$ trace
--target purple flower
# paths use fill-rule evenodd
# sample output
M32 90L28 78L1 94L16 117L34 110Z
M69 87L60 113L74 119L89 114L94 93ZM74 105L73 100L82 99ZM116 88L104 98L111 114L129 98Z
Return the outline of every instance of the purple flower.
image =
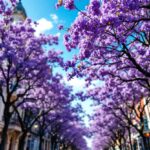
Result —
M60 30L64 29L64 26L63 25L59 25L58 28Z

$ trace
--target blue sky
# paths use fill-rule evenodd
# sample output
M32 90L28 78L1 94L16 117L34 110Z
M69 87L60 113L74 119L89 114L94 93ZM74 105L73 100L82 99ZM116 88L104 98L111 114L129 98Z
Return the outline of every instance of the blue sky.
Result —
M58 9L55 8L55 4L57 3L57 0L22 0L23 6L25 7L28 17L31 18L36 21L40 21L38 22L41 23L41 27L40 24L38 29L39 31L41 30L45 32L46 33L56 34L60 36L60 40L58 49L60 49L64 51L64 57L66 60L70 58L74 54L78 52L76 51L71 52L73 53L66 53L65 47L63 46L63 42L62 35L66 32L64 31L58 31L57 27L59 24L63 24L65 28L71 27L70 26L72 22L73 22L77 15L78 11L76 10L71 11L67 10L62 7L61 7ZM76 6L81 10L83 10L87 4L88 4L89 0L76 0ZM45 31L44 29L45 27Z
M64 54L63 56L65 60L67 60L71 59L74 54L79 52L77 50L72 51L74 52L68 53L63 44L63 35L64 35L66 31L59 31L57 28L59 24L63 24L65 28L71 27L70 26L74 20L77 16L78 12L77 10L70 11L65 9L62 7L58 9L55 8L55 4L57 3L57 0L22 0L22 3L27 13L27 16L33 20L38 22L39 24L40 25L36 28L37 32L37 36L40 33L52 34L60 36L59 37L59 45L55 48L64 52ZM61 71L64 75L65 80L69 85L73 86L75 91L82 90L84 87L85 83L83 79L79 79L75 78L68 82L66 79L65 74L65 73ZM88 4L89 0L76 0L76 6L81 10L83 10L87 4ZM82 105L84 109L87 114L91 114L92 112L92 110L90 106L91 105L91 101L89 100L83 103L82 104ZM89 121L88 121L87 117L84 119L86 124L88 124ZM90 142L88 139L88 143L90 146Z

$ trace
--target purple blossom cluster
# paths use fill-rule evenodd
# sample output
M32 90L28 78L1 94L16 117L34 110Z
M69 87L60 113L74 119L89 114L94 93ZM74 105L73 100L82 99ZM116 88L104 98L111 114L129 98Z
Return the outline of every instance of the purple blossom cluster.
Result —
M57 8L63 5L65 8L71 10L75 8L74 1L75 0L58 0L57 5L56 3L56 8Z
M77 18L74 22L69 31L64 38L64 43L69 51L75 48L79 48L80 50L79 54L71 61L75 63L74 67L69 66L73 68L72 75L87 75L87 80L91 80L92 78L104 80L105 76L112 76L115 74L118 79L122 79L124 80L128 79L133 80L137 77L143 78L145 77L149 77L149 61L148 57L150 52L149 49L149 42L148 38L149 32L148 33L149 25L149 15L148 13L149 9L149 5L148 1L138 1L134 2L120 1L107 1L103 2L97 1L91 1L85 12L80 12ZM95 11L97 8L97 14L93 14L91 11ZM81 63L83 67L78 67ZM95 72L99 73L96 76ZM131 7L133 5L136 7ZM83 63L86 61L88 63ZM147 68L146 70L143 68ZM69 63L66 64L69 65Z

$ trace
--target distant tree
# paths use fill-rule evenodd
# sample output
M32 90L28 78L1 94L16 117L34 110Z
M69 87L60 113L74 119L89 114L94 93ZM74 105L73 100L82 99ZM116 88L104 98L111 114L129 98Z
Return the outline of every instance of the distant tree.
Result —
M75 113L74 108L70 107L72 108L67 107L69 108L65 108L64 111L60 112L59 116L60 117L56 119L51 126L51 132L50 130L51 136L52 146L52 150L55 150L56 147L59 143L63 149L64 150L69 148L70 147L75 147L75 149L79 149L81 150L88 149L85 139L84 139L88 134L89 133L87 129L82 122L81 118Z
M133 149L131 140L132 136L133 133L136 132L140 135L143 140L144 145L145 149L148 149L149 145L146 138L144 134L145 126L144 128L145 109L149 104L150 102L149 97L149 93L148 89L146 92L145 88L139 90L139 88L136 84L130 83L126 84L122 84L115 87L113 86L109 86L111 85L109 81L108 80L109 84L107 86L107 84L101 88L94 89L90 93L99 105L100 113L103 109L104 114L109 116L111 114L116 121L117 119L117 124L121 126L126 132L126 136L128 137L131 150ZM146 98L145 96L145 101L143 101L143 93L148 96ZM100 117L99 118L101 121Z

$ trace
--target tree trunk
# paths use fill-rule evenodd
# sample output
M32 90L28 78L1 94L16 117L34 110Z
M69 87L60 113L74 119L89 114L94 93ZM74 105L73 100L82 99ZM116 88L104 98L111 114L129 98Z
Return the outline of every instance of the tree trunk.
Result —
M146 140L146 137L144 136L142 136L144 148L146 150L150 150L150 146L149 148L148 144Z
M148 146L150 149L150 138L148 138Z
M54 150L54 142L51 142L51 150Z
M54 150L56 150L57 146L57 144L58 143L54 142Z
M42 145L43 141L42 137L44 136L40 135L39 148L39 150L42 150Z
M112 146L112 149L115 150L115 148L116 147Z
M122 150L122 142L120 138L119 141L119 150Z
M4 110L4 126L2 130L1 139L2 139L0 145L0 150L5 150L6 149L5 146L6 148L7 138L7 133L10 121L11 117L11 113L9 111L9 107L5 107Z
M125 135L122 135L122 141L123 139L122 148L123 150L127 150L127 143Z
M130 149L133 150L132 142L131 137L131 131L129 126L128 130L129 140L130 145Z
M67 146L63 143L62 142L63 150L67 150Z
M122 150L122 145L119 145L119 150Z
M26 136L27 138L27 132L23 132L21 136L20 135L19 143L18 150L24 150L25 146Z
M52 146L52 150L56 150L56 145L57 147L56 142L56 137L54 135L51 139L52 144L51 142Z

